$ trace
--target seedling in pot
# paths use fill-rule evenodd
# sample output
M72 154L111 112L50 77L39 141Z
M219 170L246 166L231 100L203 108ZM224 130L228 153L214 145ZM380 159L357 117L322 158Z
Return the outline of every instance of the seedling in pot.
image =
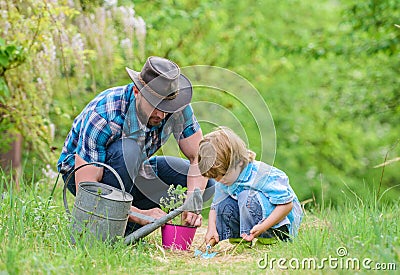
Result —
M187 188L179 185L175 187L174 185L170 185L170 186L167 192L168 196L166 197L162 197L160 200L160 206L163 211L167 213L167 214L183 205L184 201L185 201ZM181 215L179 215L172 219L172 223L176 225L182 225L182 219Z

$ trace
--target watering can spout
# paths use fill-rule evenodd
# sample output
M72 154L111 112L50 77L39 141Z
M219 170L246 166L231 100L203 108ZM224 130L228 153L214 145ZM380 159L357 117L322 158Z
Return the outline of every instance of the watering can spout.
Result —
M129 244L133 243L146 236L168 222L170 220L181 214L182 212L187 211L192 212L197 214L201 213L203 202L202 194L199 188L196 188L193 193L186 201L182 206L172 211L166 215L158 219L153 222L143 226L137 230L125 237L125 244Z

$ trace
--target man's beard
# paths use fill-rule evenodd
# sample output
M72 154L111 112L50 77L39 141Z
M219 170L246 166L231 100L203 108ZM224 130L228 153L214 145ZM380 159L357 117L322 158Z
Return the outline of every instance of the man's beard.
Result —
M137 114L139 119L141 123L147 125L147 127L157 126L161 124L162 119L158 117L161 120L157 123L153 124L151 124L150 120L152 117L144 113L142 109L139 106L137 109Z

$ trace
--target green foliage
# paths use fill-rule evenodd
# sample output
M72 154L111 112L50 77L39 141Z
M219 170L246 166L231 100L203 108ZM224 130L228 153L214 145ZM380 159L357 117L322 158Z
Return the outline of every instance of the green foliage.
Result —
M162 197L160 200L160 205L162 210L167 213L171 212L171 211L176 209L183 205L186 195L187 188L180 185L175 186L171 184L167 191L168 196L166 197ZM181 215L179 215L172 220L173 224L180 225L181 225L182 221L181 219Z
M86 69L89 73L87 76L85 88L95 93L100 93L99 89L103 89L113 84L120 79L125 67L130 65L140 54L140 48L143 48L144 38L141 33L145 33L144 24L140 19L135 17L134 9L127 7L109 7L99 6L90 10L90 13L86 12L76 18L75 23L79 28L81 32L87 60Z
M75 37L76 43L84 55L83 62L78 65L67 66L70 68L68 82L63 78L56 81L60 91L69 91L56 93L53 99L53 108L50 114L51 119L57 120L58 134L54 143L57 148L61 145L69 131L73 120L90 100L102 91L112 86L126 84L126 77L125 66L137 67L132 65L137 59L143 59L144 39L146 30L144 20L136 15L134 9L128 6L99 5L106 1L75 1L74 8L81 13L74 18L72 25L78 28L79 32ZM79 2L92 5L89 9L82 6Z
M74 57L66 53L70 46L70 52L74 51L68 40L61 41L61 39L69 39L77 28L67 24L69 16L74 16L74 11L65 5L65 1L60 1L57 5L37 0L0 2L2 19L0 25L2 39L0 44L1 76L1 83L2 89L0 94L1 100L0 111L2 131L21 133L27 145L27 151L34 151L33 155L38 155L40 160L49 161L54 161L50 147L54 130L53 124L49 117L56 80L60 75L61 68L59 55L68 58L70 64L76 64ZM6 141L0 141L1 147L6 146ZM77 50L73 56L80 55Z
M344 10L345 21L351 25L352 32L349 34L357 47L368 53L382 52L386 52L391 55L398 53L400 40L400 32L395 28L395 24L399 24L400 12L400 2L396 0L369 0L365 1L350 1L349 7Z
M8 44L8 46L3 38L0 38L0 121L1 122L0 129L0 133L8 133L8 135L3 135L4 137L0 143L2 145L0 152L4 152L10 149L8 145L13 140L10 136L10 128L12 128L12 123L11 118L7 117L6 112L1 111L7 105L7 101L11 99L11 95L5 78L5 74L7 70L12 69L18 66L25 61L26 57L26 52L22 46L18 45Z
M0 76L4 78L4 75L7 70L17 66L24 62L26 58L26 52L25 52L23 47L19 45L15 45L11 44L7 45L4 39L0 38Z
M102 0L79 0L80 5L83 11L88 12L88 11L91 12L98 7L99 7L105 2Z
M145 30L141 19L136 17L132 8L126 7L102 6L105 1L61 1L51 2L39 0L27 1L0 1L2 11L0 51L0 113L0 131L22 133L24 140L24 156L29 159L28 163L39 166L48 163L55 163L61 145L71 126L72 120L92 97L110 85L120 80L121 76L125 76L124 67L128 65L123 60L132 60L143 51ZM0 141L1 148L7 147L8 139Z

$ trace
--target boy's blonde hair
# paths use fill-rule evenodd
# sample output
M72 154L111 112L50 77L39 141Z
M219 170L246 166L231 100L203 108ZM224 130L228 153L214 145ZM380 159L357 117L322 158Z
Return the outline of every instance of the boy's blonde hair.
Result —
M218 127L217 129L204 136L199 145L199 151L198 155L199 167L201 174L205 177L212 178L216 178L220 176L224 176L230 168L235 168L242 161L245 167L247 164L255 159L255 153L249 150L243 140L228 127Z

